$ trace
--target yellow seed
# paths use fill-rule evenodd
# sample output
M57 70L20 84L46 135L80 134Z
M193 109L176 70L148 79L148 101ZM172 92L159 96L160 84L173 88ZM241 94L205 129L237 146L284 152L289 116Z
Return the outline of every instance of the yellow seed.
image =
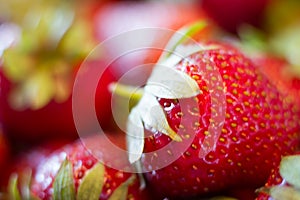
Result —
M237 140L237 138L236 137L232 137L232 140L236 142Z
M246 101L244 103L245 106L250 106L250 103Z
M192 144L191 147L196 150L197 148L198 147L194 144Z
M236 95L238 94L238 91L235 89L234 90L233 88L232 93Z
M231 123L231 127L236 128L237 126L237 124L235 123Z
M236 83L232 83L232 85L230 86L234 87L238 87L238 84Z
M227 99L227 103L231 103L229 104L233 103L233 100L232 99Z
M245 91L242 93L246 96L250 96L250 95L249 91Z
M220 136L219 141L224 143L225 142L225 138L221 137Z
M227 129L223 128L222 129L222 133L227 133L228 132Z
M226 74L224 74L223 77L223 79L228 79L230 77Z
M241 118L243 119L243 121L247 122L248 120L248 118L246 117Z

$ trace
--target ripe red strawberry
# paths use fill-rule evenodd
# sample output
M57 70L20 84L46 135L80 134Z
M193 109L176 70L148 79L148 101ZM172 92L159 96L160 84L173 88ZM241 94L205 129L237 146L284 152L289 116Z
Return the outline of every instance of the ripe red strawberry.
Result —
M299 153L297 154L283 157L280 165L273 169L272 170L270 175L264 187L258 189L257 191L259 195L255 200L274 200L279 199L283 200L298 199L300 196L299 185L300 181L299 170L300 164Z
M299 108L289 102L252 62L236 48L224 43L216 43L200 44L199 49L182 60L172 61L172 55L160 64L168 66L164 68L158 64L145 87L144 95L136 107L132 109L128 123L130 161L135 162L140 158L146 174L146 178L153 190L162 196L187 198L193 196L210 194L233 188L258 187L265 182L272 168L278 165L282 155L290 154L296 150L299 144ZM143 128L147 129L145 140L139 138L143 136Z
M30 191L30 197L45 200L56 198L61 199L103 199L147 199L146 191L140 189L139 177L135 174L111 168L105 165L98 160L85 145L94 145L102 147L106 145L103 136L94 135L86 139L84 144L79 141L69 144L49 154L46 148L46 156L38 156L39 161L34 167L31 163L21 162L23 171L28 173L28 166L32 171L31 181L29 185L22 185L28 176L18 169L17 174L12 174L10 185L10 193L14 198L20 194L24 200L28 198L28 194L24 194L24 190L12 190L16 187L12 183L16 180L20 188L28 187ZM123 146L120 135L115 134L119 136L113 136L112 141L118 145ZM37 160L33 155L40 154L39 150L33 152L25 158ZM117 155L112 152L110 159L116 159ZM101 148L99 148L97 153L101 153ZM121 160L124 158L118 158Z

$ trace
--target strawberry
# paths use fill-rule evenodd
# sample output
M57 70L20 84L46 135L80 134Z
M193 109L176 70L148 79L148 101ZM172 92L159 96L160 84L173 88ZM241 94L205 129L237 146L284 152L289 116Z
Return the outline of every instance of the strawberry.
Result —
M258 187L265 182L272 168L278 165L282 156L293 153L299 145L299 108L287 100L267 78L238 48L232 47L229 43L219 42L202 43L176 47L183 57L171 55L155 67L145 87L143 96L137 105L132 109L128 119L128 146L130 163L141 162L146 179L153 190L162 196L186 198L199 195L207 195L234 188Z
M80 140L66 145L54 151L49 155L47 150L45 156L39 156L35 158L34 154L41 155L40 150L31 152L31 154L26 157L34 160L40 159L38 163L34 166L30 163L26 166L23 161L22 170L12 174L9 187L10 194L15 200L19 195L23 199L28 199L29 196L35 199L84 199L147 199L146 191L140 189L139 177L135 174L108 167L97 159L103 158L98 157L101 153L101 148L105 143L104 136L94 135L84 140L84 144ZM120 134L115 134L111 139L118 145L123 146L121 139ZM98 156L96 157L88 147L90 145L96 145ZM31 170L32 177L24 176L24 172L28 173L28 169ZM109 159L115 159L117 155L112 152ZM29 189L30 193L23 193L26 187ZM31 181L24 183L26 179ZM20 191L16 188L21 187ZM121 161L123 158L119 158Z
M145 1L138 2L127 1L123 2L112 2L99 7L94 16L95 29L98 40L103 41L119 34L138 29L143 29L156 28L156 31L151 30L143 32L139 32L139 35L132 34L132 38L122 40L110 47L108 47L108 52L116 56L114 63L113 69L118 78L132 69L143 64L154 63L157 61L164 47L168 40L172 35L174 31L185 25L201 19L207 19L206 15L192 3L184 2L178 3ZM144 38L143 43L145 47L122 55L118 54L118 49L122 49L127 46L133 46L140 43L142 40L136 40L137 37ZM134 78L146 81L147 78L151 72L151 68L143 73L136 75L133 74ZM211 27L207 27L207 29L202 31L201 38L208 38L213 32Z
M0 32L4 37L13 40L1 53L0 74L1 81L0 84L1 92L0 105L1 109L0 113L4 128L10 138L18 143L20 141L27 141L33 143L50 138L57 138L55 137L74 139L78 137L73 119L72 110L72 92L74 80L78 69L89 52L95 46L95 38L93 34L93 28L88 20L85 16L79 15L77 10L68 4L44 3L36 5L33 2L34 6L30 10L30 14L34 15L41 20L38 26L15 19L12 23L6 23L1 26L5 27ZM101 83L97 89L97 98L102 100L95 103L97 112L102 114L98 118L102 127L108 128L111 125L110 94L106 86L115 78L109 70L103 74ZM90 62L91 65L97 65L101 67L102 58ZM62 16L65 19L63 23L59 23ZM1 44L9 40L0 40ZM56 14L61 12L61 16ZM56 23L58 27L53 27ZM4 26L7 24L11 26Z
M300 157L298 152L297 154L286 156L281 159L280 165L273 169L272 170L270 175L267 181L263 187L257 190L258 194L257 200L272 200L279 199L284 200L295 199L299 199L300 195L299 187L300 179L299 173L300 161Z
M63 140L59 139L61 140L49 140L46 142L40 143L40 144L36 146L24 147L19 147L12 149L12 153L10 159L6 160L8 164L6 165L10 166L5 170L1 179L1 186L7 186L10 174L13 173L18 173L22 174L23 170L27 168L31 168L33 173L35 172L36 166L54 151L69 143L71 141L67 140Z
M204 1L199 1L201 6L213 20L222 27L226 30L234 33L238 30L241 25L245 24L249 24L257 26L261 26L261 24L264 14L266 8L269 4L269 0L246 0L242 1L238 0L226 0L222 1L214 0L202 0Z

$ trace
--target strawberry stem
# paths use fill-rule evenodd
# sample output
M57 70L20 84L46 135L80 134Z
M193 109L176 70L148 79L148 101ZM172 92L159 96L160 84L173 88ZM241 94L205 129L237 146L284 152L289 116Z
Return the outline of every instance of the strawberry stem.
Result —
M174 34L167 44L165 49L169 50L170 51L165 51L160 57L159 61L157 62L162 62L160 61L164 60L170 56L174 52L177 47L183 43L188 39L192 38L195 34L200 32L202 30L207 26L207 22L203 20L192 23L192 24L185 26L178 30L178 31L180 34L181 35L175 34ZM179 39L178 37L179 35Z
M139 102L143 95L144 91L142 88L137 88L137 87L113 82L115 83L112 83L108 86L111 93L121 97L125 97L126 99L130 99L129 102L129 107L130 111L134 106L136 106L138 102Z

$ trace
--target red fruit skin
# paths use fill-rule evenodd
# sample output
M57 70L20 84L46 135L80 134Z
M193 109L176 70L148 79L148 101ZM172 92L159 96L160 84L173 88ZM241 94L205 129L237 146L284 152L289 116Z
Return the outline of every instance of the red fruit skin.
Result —
M7 189L7 187L9 180L10 176L12 173L16 173L20 175L23 173L24 169L28 169L27 168L31 169L33 173L35 173L36 167L48 156L54 151L71 142L68 140L50 140L48 141L40 144L36 146L24 147L23 146L21 150L19 146L18 149L19 150L11 149L15 151L13 153L12 151L12 156L10 156L10 158L6 160L7 164L7 166L3 173L2 177L1 178L1 182L0 182L2 187Z
M43 200L47 200L52 199L52 194L53 190L52 185L60 166L66 158L72 163L74 183L76 188L80 185L81 180L87 171L93 167L98 161L82 143L80 140L73 143L70 143L54 151L49 154L49 149L47 148L43 151L35 151L25 157L25 162L21 160L21 168L26 169L24 168L30 167L33 171L32 182L30 189L33 195ZM134 174L130 173L127 173L105 166L106 173L105 176L105 184L99 199L102 200L108 199L114 189ZM136 200L150 199L146 190L139 190L140 185L137 177L132 185L129 186L128 198L133 200L138 199ZM112 133L109 137L113 143L123 148L125 144L122 140L123 136L117 133ZM91 136L87 141L97 145L102 145L103 141L100 136ZM28 158L33 159L33 163L28 163ZM115 155L113 151L111 155ZM21 173L18 169L17 172Z
M284 58L278 57L274 55L269 55L265 54L265 56L263 53L258 56L254 56L252 59L253 61L270 80L271 82L277 86L278 90L290 97L293 102L300 106L300 78L289 69L291 67L288 62Z
M255 199L257 195L256 196L255 190L257 189L251 188L233 188L232 190L228 191L226 191L227 196L229 196L237 199L246 200L251 200Z
M5 171L8 166L8 162L10 155L10 151L8 142L5 135L4 134L1 128L0 129L0 171ZM2 184L2 179L0 182L0 187Z
M231 188L239 188L244 187L257 188L265 182L272 168L278 165L282 155L292 154L299 145L299 110L292 104L285 101L283 96L259 70L253 63L236 49L226 45L213 50L205 50L187 57L190 64L181 63L176 68L187 73L196 80L202 92L195 98L181 100L181 102L197 102L199 107L186 108L179 105L178 100L159 99L160 104L164 107L169 124L184 139L194 137L191 144L186 151L181 153L181 156L172 163L161 169L152 171L152 164L161 159L155 156L149 156L145 154L142 160L145 169L150 171L145 176L153 190L162 196L187 198L192 196L210 194ZM220 135L217 140L215 148L203 158L199 157L200 146L209 133L208 128L212 114L211 108L213 100L211 94L215 97L225 91L226 101L222 103L222 99L217 99L217 105L226 109L224 125L220 124L222 128ZM163 147L172 140L158 131L151 136L146 138L144 152L150 152L155 151ZM215 74L208 68L215 65L222 78L222 82L215 81ZM172 157L172 149L168 149L168 154ZM215 87L209 89L208 84ZM217 89L220 85L221 91ZM218 133L213 131L212 135Z
M0 85L1 90L0 97L0 119L3 124L3 128L7 134L7 135L14 143L18 143L26 141L27 143L36 144L42 141L61 138L62 139L74 140L78 138L78 135L73 118L72 103L72 93L65 102L56 102L52 100L42 108L34 110L30 108L23 110L17 110L12 107L8 99L10 93L15 86L0 70L0 76L1 80ZM111 108L111 94L108 88L108 85L116 80L111 71L107 70L103 74L101 78L99 78L99 83L96 90L95 99L95 107L99 123L104 130L109 129L113 129L114 124L113 123ZM90 62L87 64L91 67L95 65L101 66L101 60ZM78 67L74 69L72 76L72 84L75 80ZM70 85L70 90L72 90L73 84Z
M7 134L12 140L19 141L29 141L35 143L42 139L49 138L54 138L58 136L66 138L76 138L77 135L72 116L72 110L71 97L68 98L66 102L59 103L52 101L41 109L35 110L29 108L25 110L16 110L10 106L8 99L10 93L14 86L5 76L1 70L0 72L1 80L0 85L1 91L0 95L1 115L1 119L3 123L3 127Z
M279 167L272 169L269 177L265 185L266 188L268 188L272 186L283 184L285 184L284 181L279 172ZM273 198L268 194L264 192L260 192L255 200L272 200Z
M270 0L222 0L224 1L216 0L201 0L200 3L202 9L219 25L227 31L235 33L242 24L249 24L257 26L261 26L262 21L264 12Z

